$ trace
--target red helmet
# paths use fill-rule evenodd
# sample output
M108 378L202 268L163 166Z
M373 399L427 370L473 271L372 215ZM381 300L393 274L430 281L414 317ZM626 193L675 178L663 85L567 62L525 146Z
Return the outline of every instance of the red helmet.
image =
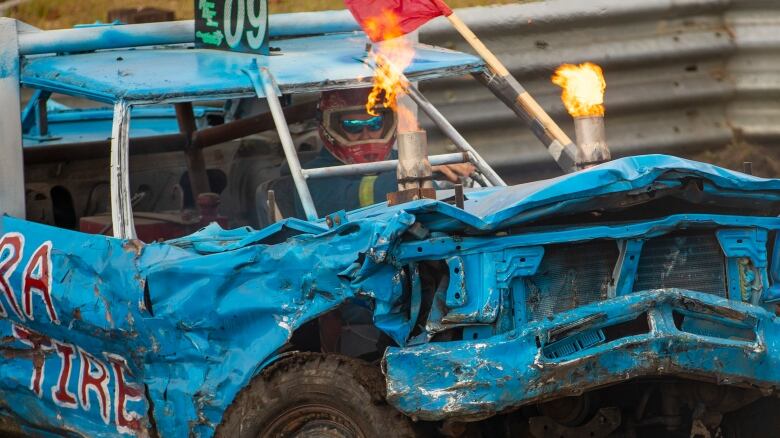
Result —
M392 110L381 107L376 110L378 116L367 120L349 120L347 116L358 114L367 115L365 108L371 88L361 88L330 91L322 92L319 108L320 121L319 132L325 148L340 161L346 164L366 163L384 160L389 157L396 137L396 117ZM377 133L378 138L350 140L346 129L356 129L358 133L367 129Z

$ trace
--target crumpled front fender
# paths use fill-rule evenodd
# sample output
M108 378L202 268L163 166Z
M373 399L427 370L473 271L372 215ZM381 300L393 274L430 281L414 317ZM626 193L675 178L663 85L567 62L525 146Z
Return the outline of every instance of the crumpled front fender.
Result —
M389 402L408 415L425 420L460 419L476 419L525 404L578 394L596 387L618 383L637 377L659 375L688 376L724 384L747 385L770 389L780 386L780 324L777 317L762 308L702 293L671 289L647 291L619 297L560 313L554 319L530 323L524 328L487 339L436 343L409 348L390 348L384 357Z

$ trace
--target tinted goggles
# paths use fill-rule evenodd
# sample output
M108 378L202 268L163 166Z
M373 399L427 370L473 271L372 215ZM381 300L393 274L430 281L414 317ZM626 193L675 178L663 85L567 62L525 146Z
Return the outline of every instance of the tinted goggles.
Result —
M366 131L374 133L380 132L379 138L370 140L374 142L390 142L394 140L397 121L393 111L385 108L374 108L378 115L361 121L365 116L360 116L366 114L364 104L350 107L334 108L324 110L319 116L325 132L342 146L360 145L366 143L366 139L351 140L345 136Z
M376 132L382 130L384 126L384 116L381 114L364 120L344 118L340 120L340 127L346 132L352 134L360 134L365 128L372 132Z

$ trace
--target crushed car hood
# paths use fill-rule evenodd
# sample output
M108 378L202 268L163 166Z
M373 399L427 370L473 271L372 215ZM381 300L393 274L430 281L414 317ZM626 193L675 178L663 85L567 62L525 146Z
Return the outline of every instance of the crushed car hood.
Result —
M349 221L368 220L387 222L402 211L414 215L417 221L433 231L453 232L458 230L475 233L490 232L513 226L536 223L553 217L593 211L617 210L651 201L660 195L669 194L692 198L692 202L708 203L715 209L720 209L718 201L741 202L743 208L753 206L759 215L776 216L775 210L780 209L780 179L761 178L703 163L666 155L645 155L618 159L586 170L550 179L513 186L481 189L468 192L463 210L449 204L446 193L440 200L421 200L390 207L382 203L346 213ZM170 242L175 245L194 249L198 252L210 253L236 249L246 245L277 242L291 235L328 230L324 220L312 224L292 217L258 231L249 228L220 233L213 228Z
M760 200L765 211L766 202L780 200L780 180L761 178L703 163L666 155L644 155L619 159L582 171L551 179L507 187L500 187L468 192L463 211L443 201L423 200L388 208L385 204L379 204L349 213L349 220L379 218L402 210L416 215L419 220L435 230L448 231L466 226L475 230L489 231L537 221L552 216L596 210L619 209L642 202L640 195L668 190L681 189L690 181L700 181L699 190L704 194L723 197ZM599 203L586 202L595 199L603 201Z

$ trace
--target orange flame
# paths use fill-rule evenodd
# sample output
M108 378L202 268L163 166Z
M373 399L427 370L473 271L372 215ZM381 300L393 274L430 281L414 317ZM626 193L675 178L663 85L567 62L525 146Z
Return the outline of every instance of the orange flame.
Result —
M553 83L563 88L562 100L569 114L574 117L601 116L605 115L604 98L606 86L602 68L590 62L578 65L564 64L558 68L552 78Z
M371 54L376 64L372 90L366 104L366 109L369 114L376 115L375 108L380 104L395 111L399 120L399 130L406 131L418 129L417 120L413 113L402 105L398 105L398 98L404 95L403 87L405 86L402 73L413 61L415 51L412 44L409 40L403 37L399 18L392 10L384 10L382 17L366 20L365 31L372 39L383 41L376 44ZM381 96L385 97L380 103Z

